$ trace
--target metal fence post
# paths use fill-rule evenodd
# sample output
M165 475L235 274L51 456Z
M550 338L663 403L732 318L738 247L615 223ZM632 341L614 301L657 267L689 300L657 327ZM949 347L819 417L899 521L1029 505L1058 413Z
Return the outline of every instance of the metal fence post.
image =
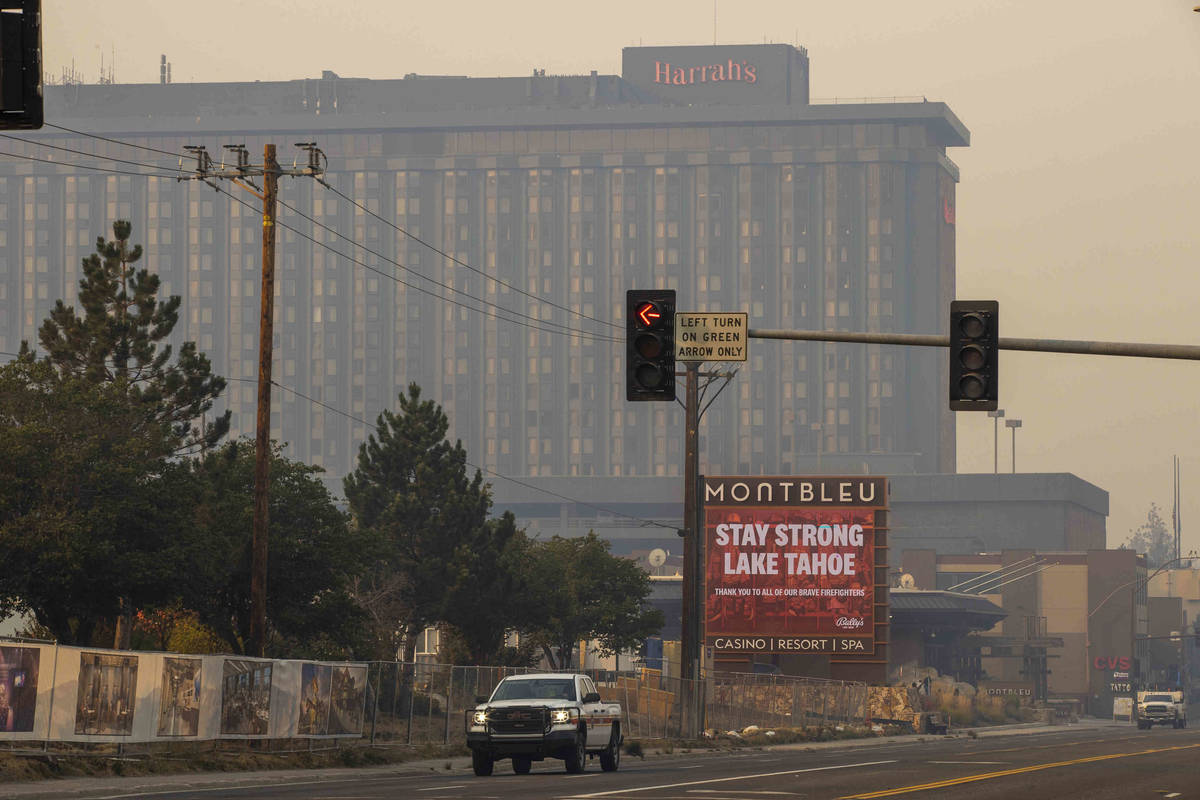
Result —
M444 737L444 744L448 745L450 742L450 726L451 710L453 706L452 695L454 682L453 678L456 667L450 666L449 671L446 695L445 724Z
M632 722L631 710L629 706L628 695L628 683L623 681L624 700L623 711L626 721L625 728L630 735L633 735L632 726L631 722Z
M376 727L376 720L377 712L380 700L380 691L382 684L382 662L376 662L376 683L372 707L371 723L370 742L371 746L375 745Z
M412 741L413 718L415 702L415 669L414 667L412 678L408 685L408 702L407 721L406 744L411 745ZM409 662L397 662L397 669L398 673L403 665Z

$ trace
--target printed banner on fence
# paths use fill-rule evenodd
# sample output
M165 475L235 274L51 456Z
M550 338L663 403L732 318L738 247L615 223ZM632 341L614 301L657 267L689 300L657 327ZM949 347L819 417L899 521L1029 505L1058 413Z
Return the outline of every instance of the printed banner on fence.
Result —
M260 660L225 658L222 669L220 736L266 738L270 733L273 662Z
M200 658L163 657L162 662L160 694L157 731L158 736L170 738L181 737L197 737L199 733L200 703L203 687L203 662Z
M365 666L338 664L302 663L300 678L300 697L296 729L297 735L314 737L360 735L363 727L366 679L367 671Z
M715 477L704 480L706 547L705 633L707 645L719 652L747 652L828 654L873 652L875 604L875 512L886 505L886 487L883 478Z
M0 645L0 736L7 738L35 738L45 730L49 720L48 697L50 680L41 678L41 670L48 660L53 667L53 650L35 645Z
M23 739L72 742L137 742L193 739L361 736L364 727L368 668L364 663L330 662L318 663L223 656L197 656L0 642L0 741Z

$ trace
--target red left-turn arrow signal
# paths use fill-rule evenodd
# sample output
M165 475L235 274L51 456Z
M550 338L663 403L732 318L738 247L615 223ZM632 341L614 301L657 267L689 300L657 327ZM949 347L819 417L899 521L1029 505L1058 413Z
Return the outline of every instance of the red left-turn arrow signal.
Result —
M661 318L661 315L656 304L647 302L642 304L637 310L636 314L643 324L649 327L653 325L655 321Z

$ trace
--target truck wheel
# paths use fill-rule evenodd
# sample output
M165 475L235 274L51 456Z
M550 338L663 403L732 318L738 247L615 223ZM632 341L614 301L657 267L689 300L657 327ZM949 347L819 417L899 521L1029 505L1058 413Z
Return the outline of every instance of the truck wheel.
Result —
M584 772L586 768L586 738L584 733L581 731L577 733L575 745L565 758L566 772L574 774L579 774Z
M524 775L529 773L531 769L532 759L528 756L512 756L512 767L515 774Z
M494 767L494 760L490 754L475 749L472 753L472 762L473 770L475 775L481 777L492 776Z
M621 739L619 726L614 724L610 738L609 746L600 754L600 761L603 771L608 772L613 772L619 769L621 750Z

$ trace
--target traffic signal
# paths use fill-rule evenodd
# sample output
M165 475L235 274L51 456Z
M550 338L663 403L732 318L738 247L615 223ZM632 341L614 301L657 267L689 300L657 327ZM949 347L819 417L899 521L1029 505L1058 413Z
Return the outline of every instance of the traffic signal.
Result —
M673 401L675 397L675 345L674 338L675 290L662 289L658 290L627 290L627 401Z
M949 404L951 410L967 410L990 411L997 409L998 391L998 301L952 301L950 316L950 343Z
M40 0L0 0L0 129L39 129L43 124L42 68L41 63Z

